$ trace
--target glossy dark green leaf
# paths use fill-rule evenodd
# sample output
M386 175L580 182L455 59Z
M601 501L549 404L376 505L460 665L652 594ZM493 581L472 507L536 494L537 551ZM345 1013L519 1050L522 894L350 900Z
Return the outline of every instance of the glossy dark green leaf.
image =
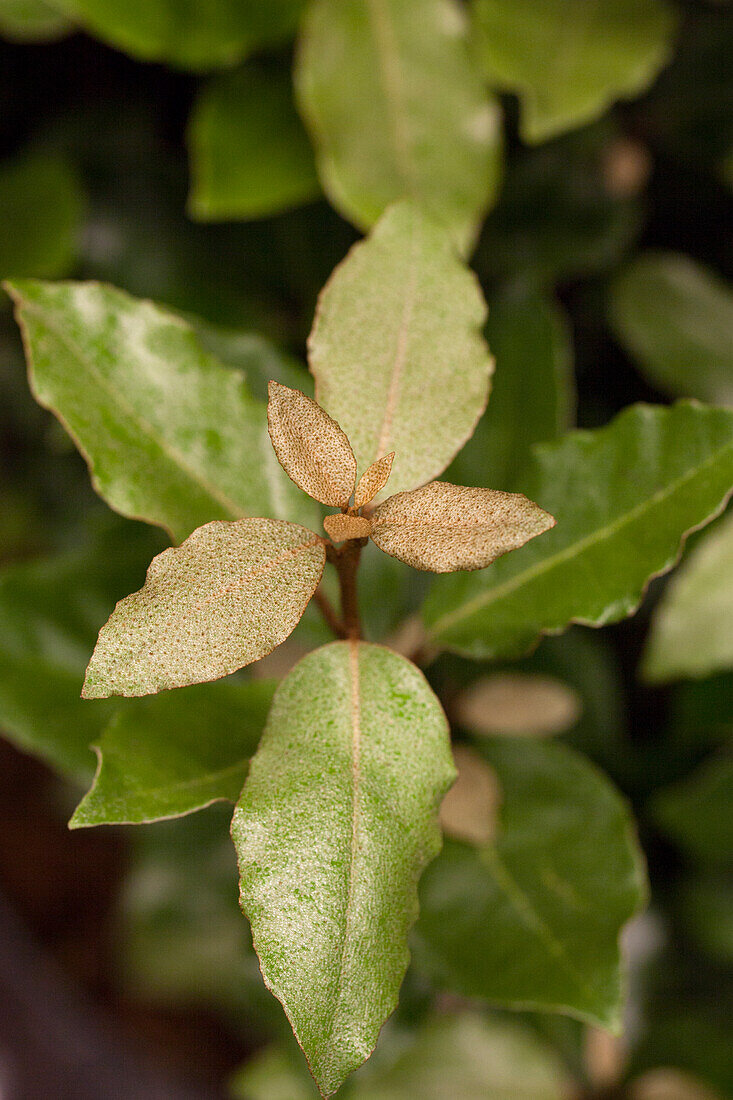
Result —
M617 99L635 96L644 91L671 55L673 33L676 27L675 10L663 0L616 0L612 3L600 3L593 0L525 0L521 5L508 0L473 0L478 52L487 75L495 87L518 93L522 109L522 134L527 141L538 142L599 117Z
M406 936L417 915L417 882L423 869L441 846L435 813L454 776L447 727L440 705L417 668L392 651L364 643L337 642L311 653L292 670L276 693L268 723L234 816L232 834L239 857L242 906L250 921L266 984L281 1001L323 1094L332 1095L347 1076L370 1055L384 1020L393 1010L408 961Z
M448 840L442 854L424 876L421 891L421 917L416 930L415 961L443 987L510 1007L559 1011L613 1030L620 1027L623 993L618 937L625 922L644 904L646 893L643 862L627 807L610 783L580 756L556 743L494 739L477 743L477 749L497 774L502 791L499 832L495 843L476 847Z
M501 136L498 107L488 95L468 49L465 14L456 0L317 0L306 10L295 82L301 109L314 140L322 184L335 207L362 229L370 228L390 204L402 198L411 198L444 221L464 250L473 243L482 217L494 199L500 174Z
M571 426L574 415L574 386L572 370L572 345L567 322L559 307L539 294L511 296L491 306L485 333L496 362L490 402L473 435L446 472L445 479L461 484L511 490L528 458L531 444L556 438Z
M709 759L690 776L671 787L656 793L651 804L651 813L658 826L671 837L691 856L705 862L722 864L727 863L733 864L733 815L730 810L733 800L733 756L723 755Z
M475 657L519 656L542 632L558 632L574 622L597 626L623 618L635 610L650 579L668 570L676 561L686 534L714 517L724 505L733 484L733 412L682 401L671 408L642 405L631 406L603 429L570 433L555 443L539 445L519 487L558 520L555 529L479 573L435 579L423 611L430 638L437 644Z
M17 277L56 278L68 274L76 259L83 201L80 185L75 173L64 158L53 154L32 153L12 161L5 161L0 167L0 278Z
M241 373L226 369L202 348L189 324L152 303L133 299L121 291L95 283L61 283L16 282L10 285L26 341L32 389L38 401L58 416L88 461L95 488L117 512L166 527L178 541L209 520L273 516L318 523L316 511L282 472L270 444L264 407L248 395Z
M122 7L113 0L52 0L56 9L107 43L143 60L167 62L180 67L198 70L230 65L257 50L286 41L294 34L305 0L198 0L194 5L185 0L127 0Z
M117 705L101 701L87 702L80 698L85 666L99 626L120 596L142 580L149 557L160 547L160 536L142 526L117 522L87 547L56 557L6 568L0 576L0 728L19 747L40 757L71 778L90 779L95 765L90 743L97 741Z
M290 74L281 68L260 69L251 66L217 76L200 93L190 120L189 139L192 180L189 208L194 217L206 221L248 219L268 216L316 198L320 190L310 143L293 104Z
M16 42L43 42L52 41L62 37L72 31L72 25L63 15L59 14L53 5L42 0L0 0L0 36Z
M728 515L700 539L671 580L660 602L655 609L641 667L645 678L654 682L661 682L688 677L700 678L733 668L733 515Z
M264 727L275 685L265 680L248 683L226 683L193 687L120 707L97 742L98 770L92 787L77 808L70 822L70 828L114 823L137 824L181 816L223 799L235 803L242 789L250 760Z
M610 317L617 336L629 351L644 374L659 389L675 396L692 397L715 404L733 405L733 289L717 276L688 257L671 253L644 253L624 269L614 281L610 302Z

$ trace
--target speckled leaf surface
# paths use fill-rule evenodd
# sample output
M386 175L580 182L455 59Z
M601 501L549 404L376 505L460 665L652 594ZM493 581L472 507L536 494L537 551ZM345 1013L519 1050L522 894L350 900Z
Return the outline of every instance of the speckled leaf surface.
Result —
M601 430L572 432L557 442L537 446L520 488L557 518L554 530L476 574L435 579L423 611L430 638L436 643L471 656L518 656L543 632L558 632L574 621L597 627L623 618L636 608L650 578L668 570L676 562L685 534L708 521L722 509L733 486L733 412L682 401L671 408L642 405L631 406Z
M292 84L289 71L279 68L265 69L249 65L232 72L215 76L200 94L194 106L188 133L192 179L189 208L194 217L207 221L248 219L268 216L317 198L320 192L311 146L292 101Z
M188 323L148 301L139 301L118 290L95 283L44 284L33 280L10 284L26 346L32 390L38 401L56 414L72 436L88 462L94 487L117 512L164 526L178 542L208 520L260 516L316 522L306 500L281 471L269 442L265 407L248 396L241 373L226 369L203 349Z
M268 654L288 636L296 626L320 580L325 562L324 540L307 529L283 521L257 519L232 522L214 521L198 529L179 547L170 548L152 560L143 588L121 601L102 630L87 670L83 691L84 698L102 698L113 694L136 696L221 678Z
M655 609L641 669L646 679L656 682L693 677L698 678L733 668L733 515L729 515L699 542L672 579L660 602Z
M363 230L369 228L390 204L408 196L442 219L463 249L474 242L479 224L497 192L501 167L501 131L498 107L487 91L468 48L465 12L455 0L317 0L306 10L295 79L301 111L314 141L322 184L336 208Z
M713 272L685 256L672 253L646 253L638 257L619 274L613 283L609 306L609 316L617 337L634 358L639 368L654 386L675 396L692 397L715 404L733 405L733 288Z
M264 727L275 685L266 681L199 685L148 699L122 704L95 745L99 762L93 785L76 810L69 824L73 828L103 824L138 824L181 816L221 800L236 802L246 777L249 761Z
M373 1049L382 1024L394 1008L408 961L407 934L417 915L417 882L423 869L441 847L436 817L440 801L455 775L449 748L447 724L439 703L417 668L389 649L358 642L338 642L319 649L302 660L281 684L233 820L232 833L240 864L242 906L251 923L265 981L282 1003L323 1094L329 1097Z
M284 42L294 34L305 0L196 0L195 5L188 0L125 0L123 6L113 0L53 0L54 8L79 24L86 30L111 45L143 60L166 62L175 66L197 70L231 65L256 50Z
M302 490L318 501L333 507L344 507L351 498L356 483L356 460L348 440L341 428L317 403L301 392L271 380L269 384L268 427L273 447L280 463L287 474Z
M476 278L455 256L447 234L409 203L399 203L385 214L367 241L358 243L334 272L321 295L314 325L309 340L309 362L316 381L316 399L345 431L355 452L360 475L374 462L394 450L395 456L389 483L390 493L414 488L441 473L472 432L486 405L493 362L480 332L486 316L486 306Z
M493 844L471 845L447 840L442 854L425 875L421 889L421 917L415 933L414 959L439 985L465 995L483 997L498 1005L562 1012L604 1027L619 1029L623 1004L623 985L618 938L622 926L646 901L646 882L643 861L626 804L604 776L578 754L559 744L498 738L482 740L476 749L498 777L502 793L498 835Z
M89 702L79 699L86 664L101 621L113 609L116 600L142 581L149 559L164 545L162 535L152 529L114 519L107 530L101 532L86 546L64 554L6 567L0 573L0 725L4 735L22 750L36 755L71 779L89 781L94 773L94 755L89 746L99 739L117 704L104 701Z
M525 496L488 489L453 485L446 482L432 482L419 489L391 496L374 510L370 534L373 540L383 551L415 568L439 573L482 569L502 555L521 546L554 525L554 519Z
M555 0L526 0L520 5L511 0L474 0L477 49L488 77L497 88L518 93L521 104L521 130L526 141L539 142L600 117L615 100L635 96L644 91L671 56L676 20L672 7L663 0Z

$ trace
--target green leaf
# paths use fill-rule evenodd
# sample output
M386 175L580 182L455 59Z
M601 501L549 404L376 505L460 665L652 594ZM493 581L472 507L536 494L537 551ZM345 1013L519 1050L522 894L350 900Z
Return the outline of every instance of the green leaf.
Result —
M515 486L532 444L556 438L571 426L574 414L574 386L572 370L572 344L567 321L558 305L541 295L529 293L507 298L492 305L485 333L497 363L490 402L473 435L447 471L446 478L461 484L509 490Z
M98 767L93 786L76 809L70 823L70 828L115 823L136 824L176 817L198 810L218 800L237 802L250 762L265 723L275 685L269 681L198 686L122 707L114 716L97 743Z
M42 0L0 0L0 36L16 42L41 42L52 41L62 37L72 30L71 24L52 5Z
M618 338L635 358L646 377L658 388L673 395L695 397L714 404L733 405L733 290L716 275L687 257L670 253L645 253L622 271L613 284L610 302L610 318Z
M560 1012L618 1031L623 1001L618 934L625 923L646 901L643 862L626 805L604 776L576 753L556 743L497 738L476 743L476 748L496 772L503 791L500 831L495 843L475 847L447 840L443 853L425 875L421 889L421 918L416 930L415 961L441 985L464 995L481 997L508 1007Z
M733 515L729 515L699 542L672 579L655 611L642 663L643 676L653 682L663 682L679 678L692 677L701 678L717 672L733 668Z
M214 77L199 95L191 116L189 135L192 181L189 209L193 217L206 221L245 219L264 217L315 199L321 191L308 138L293 105L290 75L287 70L249 67Z
M9 285L26 344L31 385L38 401L57 415L87 459L95 488L117 512L164 526L178 542L209 520L271 515L317 523L317 514L280 468L271 446L264 406L248 397L240 373L226 369L203 350L187 322L149 302L135 300L119 290L94 283L62 283L14 282Z
M573 432L554 443L537 446L520 488L556 518L555 529L479 573L435 579L423 611L432 642L474 657L517 656L526 650L541 632L559 632L573 622L596 626L620 620L635 611L649 580L674 566L686 533L710 520L724 505L733 484L733 412L682 401L672 408L638 405L628 408L603 429Z
M295 32L305 0L198 0L194 5L187 0L128 0L121 6L113 0L52 0L56 9L107 43L143 60L167 62L176 66L198 70L230 65L260 49L287 41Z
M83 200L76 174L61 156L43 153L32 153L0 165L0 278L33 276L51 278L66 275L73 266L77 251L77 240L82 214Z
M89 546L62 555L6 568L0 575L0 727L6 737L23 750L39 756L63 774L77 780L91 780L95 761L89 744L98 740L115 707L104 701L86 702L79 698L85 665L101 621L114 605L115 600L141 579L151 555L161 546L158 533L141 526L116 520L104 534L96 537Z
M306 10L295 82L301 110L313 137L322 184L336 208L363 230L369 228L393 201L412 198L444 221L462 248L473 244L480 221L495 198L500 176L501 136L498 107L485 91L467 47L465 14L454 0L317 0Z
M518 93L521 104L521 132L526 141L539 142L601 116L616 99L634 97L645 90L671 56L673 36L677 23L673 9L662 0L615 0L610 4L597 0L525 0L520 6L509 0L473 0L478 55L493 86Z
M693 858L704 862L719 863L733 863L733 816L730 811L733 794L733 756L720 756L709 759L690 776L671 787L656 793L651 804L652 817L663 832L670 836Z
M233 818L232 833L239 857L242 907L250 920L265 982L282 1003L323 1095L332 1095L348 1075L369 1056L385 1018L393 1011L408 961L406 936L417 915L417 882L424 867L441 847L435 813L454 776L446 721L437 699L416 667L392 651L364 643L337 642L311 653L290 672L276 693L267 727Z
M317 401L344 429L355 452L360 474L375 460L396 452L389 483L389 494L414 488L441 473L472 432L486 404L493 363L480 333L487 310L476 278L455 257L446 233L406 202L388 210L368 240L356 244L323 289L309 343L309 361L315 378Z
M120 602L101 632L87 671L82 693L85 698L103 698L113 694L136 696L221 678L265 656L289 636L301 617L320 580L325 562L324 540L302 526L282 521L255 519L229 523L215 521L196 530L181 546L167 549L150 563L144 587Z

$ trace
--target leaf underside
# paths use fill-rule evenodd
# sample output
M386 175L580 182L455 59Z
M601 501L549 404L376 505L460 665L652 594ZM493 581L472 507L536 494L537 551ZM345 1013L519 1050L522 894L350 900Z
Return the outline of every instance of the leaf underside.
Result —
M233 819L232 834L239 858L242 908L250 920L265 982L283 1005L321 1091L328 1097L372 1051L382 1024L393 1009L408 961L407 934L417 915L417 880L441 846L436 811L455 774L450 754L447 725L439 703L418 670L395 652L362 642L336 642L310 654L295 667L278 688L266 729Z
M166 550L151 562L144 587L120 602L101 632L87 671L83 692L85 698L100 698L113 694L136 696L221 678L266 655L288 637L300 619L321 578L325 561L324 542L318 535L297 525L275 520L257 519L225 523L217 520L198 529L179 547Z

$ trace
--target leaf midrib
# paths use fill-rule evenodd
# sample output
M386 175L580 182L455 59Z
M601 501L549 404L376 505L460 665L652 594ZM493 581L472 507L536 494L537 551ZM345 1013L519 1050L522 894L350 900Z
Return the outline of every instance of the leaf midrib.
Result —
M59 328L38 305L21 296L19 300L21 311L37 316L45 326L79 361L91 376L113 401L124 410L132 423L156 445L163 455L177 467L235 519L245 518L246 514L241 507L219 490L187 463L184 457L178 450L157 434L155 428L128 401L123 392L117 389L99 370L63 328ZM77 439L77 444L94 470L96 463ZM31 370L34 376L39 372L34 357L29 357L32 364ZM52 409L66 425L66 419L56 408ZM69 428L70 433L76 438L76 433Z
M471 616L477 611L504 597L557 565L582 554L590 547L616 534L626 526L631 524L646 511L650 510L700 475L708 467L716 464L726 452L733 450L733 443L728 443L695 468L650 496L620 517L553 555L537 563L492 589L478 595L462 606L436 620L428 630L428 636L437 637L440 632Z

